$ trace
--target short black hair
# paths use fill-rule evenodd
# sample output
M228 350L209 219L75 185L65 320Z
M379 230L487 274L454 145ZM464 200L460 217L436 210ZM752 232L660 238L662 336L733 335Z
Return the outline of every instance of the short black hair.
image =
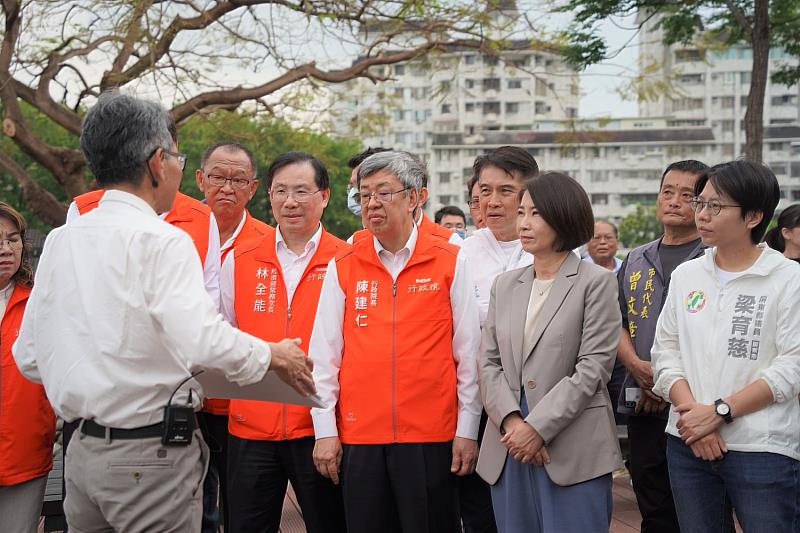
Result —
M595 225L598 223L604 223L612 227L615 237L616 238L618 238L618 230L617 226L608 220L606 219L595 219Z
M220 141L209 146L202 154L200 164L202 170L205 166L208 160L215 151L219 149L224 149L228 151L243 152L249 160L252 172L252 178L255 179L257 175L257 165L255 157L252 151L244 145L234 141Z
M697 179L694 190L695 196L699 196L706 184L710 182L716 191L724 193L740 206L742 219L749 213L762 213L762 221L751 230L751 240L755 244L760 242L771 220L780 198L780 188L775 174L765 165L748 160L740 159L716 165L710 168Z
M365 160L370 156L374 154L389 151L393 151L393 148L373 147L368 147L367 149L353 156L348 160L347 164L350 169L354 169L358 167Z
M315 176L315 184L321 190L329 189L330 185L329 175L327 170L321 161L316 157L309 153L300 151L291 151L278 155L269 166L264 177L266 190L269 191L275 175L280 169L293 164L308 162L314 170Z
M555 232L557 236L554 245L554 251L560 252L573 250L589 242L594 234L594 217L590 200L582 186L574 179L566 174L560 172L548 171L524 182L526 187L520 192L520 198L528 191L539 214Z
M786 244L782 233L782 229L792 229L800 225L800 204L794 204L784 209L779 215L777 219L777 225L766 233L764 240L769 247L784 253Z
M524 149L514 146L502 146L477 157L473 165L474 176L479 179L481 173L486 167L493 166L499 168L509 175L519 179L526 180L534 177L539 173L539 168L537 162L529 152Z
M684 160L680 161L674 162L667 166L667 167L662 174L660 182L659 191L663 185L663 182L666 174L673 170L694 174L695 176L699 176L708 170L710 167L704 163L696 160Z
M471 201L472 195L472 191L474 187L477 183L478 181L478 177L477 175L473 175L469 180L467 183L467 202Z
M462 218L466 225L466 217L464 213L460 208L456 206L449 205L441 208L435 213L434 218L435 223L439 224L444 216L458 216Z

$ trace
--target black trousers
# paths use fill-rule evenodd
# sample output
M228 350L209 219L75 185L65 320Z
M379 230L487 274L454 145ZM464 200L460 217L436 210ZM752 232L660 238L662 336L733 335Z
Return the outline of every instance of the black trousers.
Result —
M203 533L218 531L220 524L227 527L229 523L229 517L227 495L228 478L227 473L228 427L228 416L201 412L197 414L199 426L210 451L210 457L207 475L204 481L203 523L202 528ZM216 497L217 489L219 490L220 501L218 502Z
M452 456L452 442L439 443L419 443L376 445L344 445L341 475L347 529L349 533L453 533L460 532L456 501L455 478L450 472Z
M492 504L490 486L476 473L461 477L456 477L458 496L459 512L465 533L497 533L497 527L495 522ZM487 420L487 413L483 411L481 417L479 431L478 442L481 443Z
M280 525L282 510L288 482L290 481L295 492L308 533L336 533L345 531L343 510L340 489L329 480L318 473L313 463L312 453L315 441L313 437L308 437L283 441L261 441L242 439L231 435L229 439L228 464L229 485L228 492L230 526L225 533L278 533Z
M656 417L646 416L628 416L628 436L630 448L629 470L642 519L641 533L676 533L680 532L670 485L666 454L666 435L664 431L667 421Z

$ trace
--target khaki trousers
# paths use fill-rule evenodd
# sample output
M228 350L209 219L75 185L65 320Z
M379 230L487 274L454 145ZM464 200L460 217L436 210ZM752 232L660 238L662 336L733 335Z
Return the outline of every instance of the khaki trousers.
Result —
M65 463L65 478L66 494L64 510L71 533L200 532L202 519L202 486L208 464L209 452L199 430L195 431L192 444L184 447L164 447L158 438L119 440L110 441L81 434L79 428L69 443Z

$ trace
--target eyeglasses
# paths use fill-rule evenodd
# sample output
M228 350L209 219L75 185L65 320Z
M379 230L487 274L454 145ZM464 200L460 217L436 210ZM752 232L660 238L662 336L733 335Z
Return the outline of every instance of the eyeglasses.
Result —
M183 171L185 167L188 157L187 155L182 153L174 152L164 149L162 149L165 154L175 157L178 161L181 171Z
M320 189L310 192L302 190L296 191L291 191L284 189L274 189L276 190L271 190L269 194L274 201L282 202L286 200L291 196L296 203L306 203L310 201L313 195L320 192Z
M245 178L234 177L234 178L215 175L205 175L208 181L212 186L220 188L224 187L229 181L232 189L244 189L250 186L252 180Z
M404 192L410 189L412 187L407 187L400 190L391 192L387 191L375 192L369 193L363 192L359 194L360 202L363 205L367 205L372 198L376 198L379 202L384 203L388 203L392 201L394 195Z
M19 237L12 237L10 238L0 239L0 249L3 245L7 245L11 250L17 250L23 248L23 240Z
M707 206L713 216L718 216L723 208L732 207L742 207L734 204L723 204L716 200L706 201L699 197L693 197L690 202L691 207L695 213L700 214Z
M479 198L475 197L473 197L473 198L467 201L467 206L471 209L475 209L479 208L480 202Z

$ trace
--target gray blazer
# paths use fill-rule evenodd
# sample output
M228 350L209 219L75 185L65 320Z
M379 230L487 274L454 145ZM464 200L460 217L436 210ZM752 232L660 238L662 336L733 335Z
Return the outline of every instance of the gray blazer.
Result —
M498 275L492 290L487 319L484 325L480 358L480 389L489 419L480 449L477 471L490 485L496 483L502 473L508 450L500 441L499 426L506 416L519 410L520 387L523 386L530 414L525 420L544 438L551 461L545 468L551 480L559 485L569 485L595 478L622 467L622 463L611 403L606 387L616 356L621 318L617 301L618 289L615 276L611 271L582 260L571 252L561 265L533 332L532 353L522 354L525 321L534 275L532 266Z

